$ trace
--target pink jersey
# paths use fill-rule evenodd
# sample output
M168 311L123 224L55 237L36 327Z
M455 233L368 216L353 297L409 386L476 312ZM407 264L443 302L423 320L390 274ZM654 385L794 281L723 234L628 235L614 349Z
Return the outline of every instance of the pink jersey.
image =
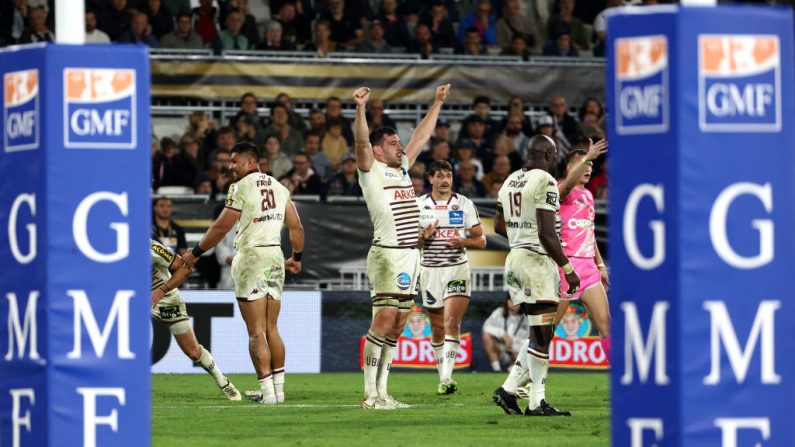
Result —
M559 213L562 223L561 238L564 252L568 257L595 258L595 239L594 228L595 212L593 195L588 189L577 186L560 202L560 209Z

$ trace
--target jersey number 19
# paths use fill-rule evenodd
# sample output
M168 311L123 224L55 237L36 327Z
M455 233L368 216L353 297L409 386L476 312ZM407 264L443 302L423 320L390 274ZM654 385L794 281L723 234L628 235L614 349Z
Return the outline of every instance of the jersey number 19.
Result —
M522 192L516 192L514 193L509 193L510 211L510 215L513 217L521 217L522 197Z

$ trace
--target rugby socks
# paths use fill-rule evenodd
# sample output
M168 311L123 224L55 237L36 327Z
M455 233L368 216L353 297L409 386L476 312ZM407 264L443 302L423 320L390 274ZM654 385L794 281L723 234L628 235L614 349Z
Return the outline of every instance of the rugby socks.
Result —
M436 363L437 369L439 374L440 380L443 378L443 360L444 342L440 343L435 343L431 342L431 346L432 346Z
M498 372L501 371L501 366L499 361L497 360L490 362L491 367L494 372Z
M212 356L204 347L200 345L201 350L201 354L197 362L205 371L213 377L217 385L220 387L227 386L228 380L216 365Z
M515 362L510 371L508 376L502 386L504 390L511 394L515 394L518 387L524 384L527 379L528 370L527 347L528 349L529 340L524 340L519 350L519 353Z
M262 395L262 400L265 401L269 400L268 397L275 402L274 381L272 373L265 377L258 380L260 384Z
M604 337L600 339L600 343L606 358L607 362L611 363L612 356L611 358L612 348L612 342L610 337Z
M278 402L280 403L284 401L284 390L285 376L285 372L284 368L281 368L273 370L273 381L275 394Z
M381 353L380 361L378 366L377 377L377 393L379 397L386 397L388 394L387 387L388 377L393 359L397 343L397 340L386 337L384 343Z
M527 348L527 358L529 365L529 370L532 387L530 398L529 408L534 409L540 405L541 400L545 400L545 385L549 364L549 355L537 351L532 348Z
M444 344L444 351L442 373L442 381L450 379L451 377L460 343L459 339L458 337L446 336Z
M364 366L364 373L365 399L377 397L377 375L384 342L384 338L372 331L367 332L364 350L365 361Z

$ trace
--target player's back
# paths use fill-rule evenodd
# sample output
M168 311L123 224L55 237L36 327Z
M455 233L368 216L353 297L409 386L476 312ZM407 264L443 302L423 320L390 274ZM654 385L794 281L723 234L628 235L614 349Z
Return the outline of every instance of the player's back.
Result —
M415 200L416 196L408 172L408 160L404 157L403 165L399 168L392 168L381 162L375 160L369 171L359 170L359 181L374 228L373 241L374 245L390 248L405 248L416 247L418 242L418 230L420 210Z
M504 183L499 192L498 201L501 206L505 220L509 243L511 249L521 248L527 249L546 255L546 251L540 242L538 225L536 213L539 208L557 212L559 206L557 184L554 178L547 172L541 169L521 169L511 174Z
M290 192L274 178L264 173L252 172L230 186L226 201L226 207L241 211L234 243L237 250L254 247L273 246L281 246L281 231L284 224L286 213L286 207L290 200Z

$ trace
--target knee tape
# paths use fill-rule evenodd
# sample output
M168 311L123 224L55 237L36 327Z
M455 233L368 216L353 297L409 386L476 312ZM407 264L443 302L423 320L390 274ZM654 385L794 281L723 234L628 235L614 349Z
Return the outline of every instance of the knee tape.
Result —
M187 320L183 320L173 324L169 326L170 332L174 335L181 335L186 333L191 330L191 325Z
M554 312L550 313L546 313L537 315L526 315L530 326L540 326L553 325L554 323L555 313Z

